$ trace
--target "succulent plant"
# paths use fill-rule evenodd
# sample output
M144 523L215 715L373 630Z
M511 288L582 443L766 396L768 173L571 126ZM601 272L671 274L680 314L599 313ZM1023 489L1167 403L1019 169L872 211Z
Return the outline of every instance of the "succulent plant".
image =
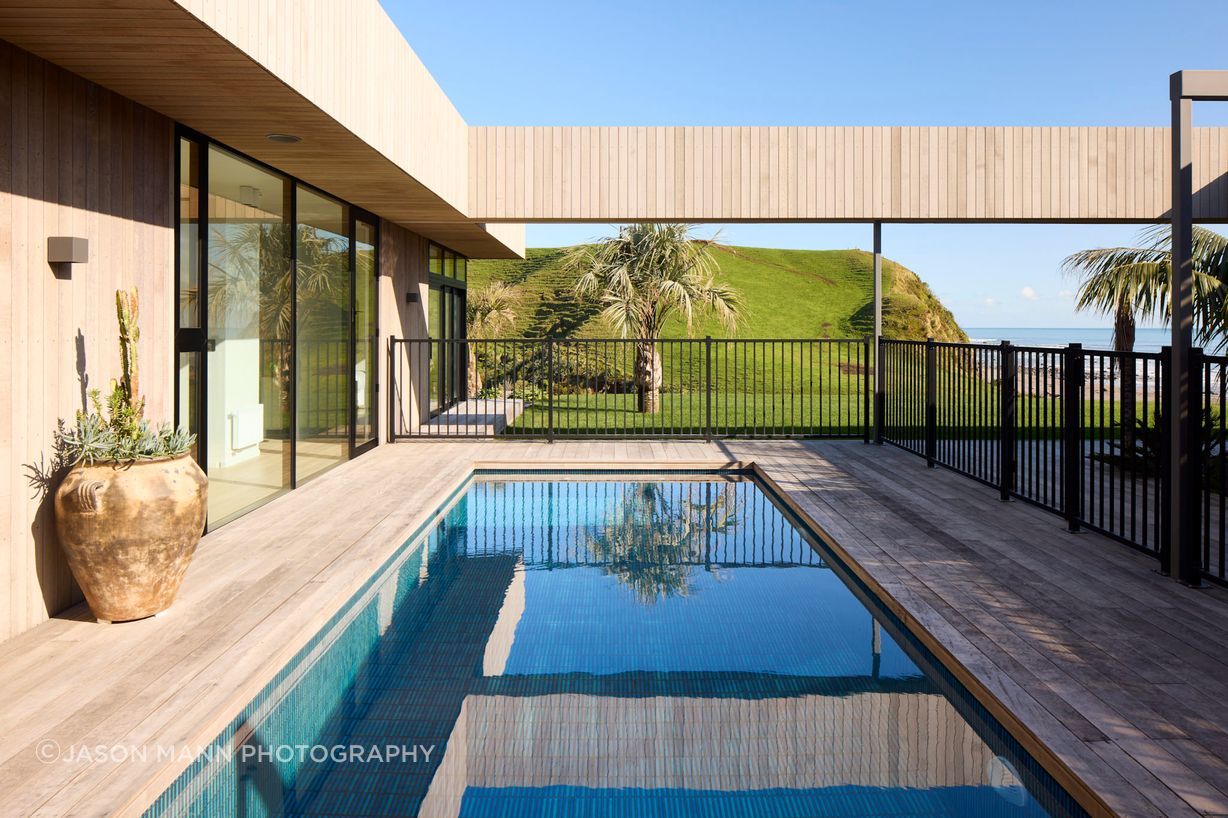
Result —
M137 345L139 338L137 289L116 291L116 308L119 330L121 378L112 382L104 405L100 391L96 389L89 392L90 411L78 411L71 426L60 421L55 438L55 456L57 464L66 468L80 463L115 462L123 464L144 460L181 455L189 451L196 436L166 423L155 426L144 418L144 399L139 395Z

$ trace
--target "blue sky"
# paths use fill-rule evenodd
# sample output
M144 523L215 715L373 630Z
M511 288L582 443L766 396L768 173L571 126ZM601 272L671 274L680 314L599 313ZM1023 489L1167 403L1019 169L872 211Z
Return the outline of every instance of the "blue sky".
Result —
M1228 2L1213 0L970 2L759 2L643 0L547 2L382 0L390 15L470 124L651 125L1167 125L1167 77L1179 68L1227 68L1223 33L1228 30ZM1062 258L1080 248L1129 243L1138 229L1120 225L884 225L884 253L920 273L965 326L1106 326L1104 317L1074 313L1070 296L1074 284L1059 273ZM869 247L869 225L726 225L719 227L723 241L736 244L804 248ZM530 247L570 244L608 233L610 227L591 225L530 225L527 236ZM1196 125L1228 125L1228 103L1196 106Z

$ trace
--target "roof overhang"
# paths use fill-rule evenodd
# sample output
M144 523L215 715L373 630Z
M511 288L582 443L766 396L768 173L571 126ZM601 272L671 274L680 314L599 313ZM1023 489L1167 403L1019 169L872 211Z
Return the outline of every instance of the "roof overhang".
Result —
M40 4L0 0L0 36L24 49L315 186L472 257L515 258L523 255L523 229L491 230L467 217L468 128L375 0L290 5L261 0L217 3L165 0L41 0ZM303 137L298 144L279 144L266 138L274 131Z

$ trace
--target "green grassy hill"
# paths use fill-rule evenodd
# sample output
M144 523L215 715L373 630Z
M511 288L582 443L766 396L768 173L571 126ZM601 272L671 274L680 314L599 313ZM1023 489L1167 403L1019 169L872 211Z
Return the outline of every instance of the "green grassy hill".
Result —
M860 337L872 332L872 254L858 250L790 250L717 245L715 251L720 277L742 293L746 307L745 322L736 335L741 338L783 338ZM612 337L616 334L599 318L599 305L578 302L572 294L572 279L560 267L567 248L534 248L523 261L472 261L469 266L470 287L478 288L495 279L517 286L522 298L515 335L533 337ZM950 313L916 274L897 263L884 259L884 334L891 339L923 339L929 336L941 341L968 340ZM724 337L725 331L714 321L700 321L691 335ZM685 327L676 320L668 329L665 337L686 337Z

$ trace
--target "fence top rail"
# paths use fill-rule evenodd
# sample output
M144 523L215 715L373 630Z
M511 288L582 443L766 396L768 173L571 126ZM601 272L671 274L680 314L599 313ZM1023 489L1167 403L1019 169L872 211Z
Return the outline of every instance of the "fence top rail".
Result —
M1207 355L1205 353L1202 357L1204 363L1215 365L1222 365L1220 366L1228 365L1228 355Z
M933 342L933 346L942 349L958 349L1001 350L1004 346L1017 352L1058 355L1067 351L1068 345L1019 345L1011 343ZM1159 352L1133 351L1122 351L1091 348L1081 348L1082 353L1087 356L1126 358L1138 360L1159 360L1163 354ZM882 343L892 345L925 346L931 342L925 341L894 339L883 339ZM1218 360L1228 364L1228 355ZM1204 360L1212 360L1211 356L1204 356Z
M549 342L561 344L584 343L682 343L703 344L710 341L714 344L787 343L803 344L808 343L840 344L854 346L861 346L867 343L867 338L706 338L608 338L534 337L480 338L391 338L391 343L449 343L460 344L477 343L482 344L505 343L544 343Z
M1160 360L1163 354L1159 352L1125 351L1094 349L1084 349L1083 352L1086 357L1100 357L1139 360Z

